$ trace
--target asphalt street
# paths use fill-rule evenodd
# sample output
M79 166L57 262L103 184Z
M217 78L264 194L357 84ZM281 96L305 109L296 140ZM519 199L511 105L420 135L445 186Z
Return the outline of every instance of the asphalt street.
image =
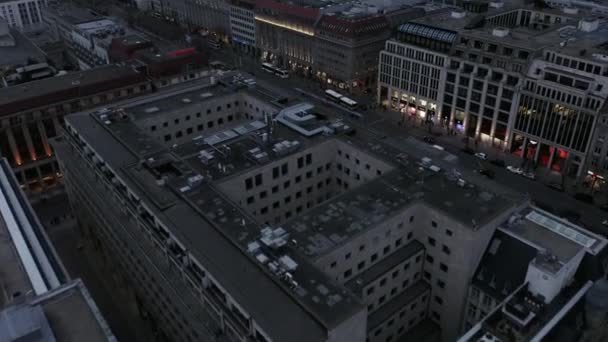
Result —
M432 160L439 166L445 169L454 169L461 173L465 179L470 179L477 183L484 183L506 195L510 195L515 192L522 196L526 196L543 208L549 209L557 215L562 216L567 212L575 212L579 214L580 218L577 223L597 233L608 236L608 227L602 225L602 221L608 219L608 213L595 206L576 200L571 193L563 192L550 188L538 180L533 180L511 173L504 168L495 166L474 156L463 152L461 146L457 146L446 139L439 137L438 142L448 153L456 157L449 160ZM318 81L295 76L286 79L282 79L274 75L264 72L260 67L260 63L248 58L239 58L225 50L217 54L225 62L233 61L234 65L254 75L258 83L307 100L319 106L340 114L359 130L365 130L376 133L377 138L403 150L408 154L423 157L432 152L427 144L422 141L422 137L429 133L423 128L397 124L398 114L385 112L379 109L368 110L361 112L363 118L355 119L346 110L324 99L324 90L320 88ZM495 173L494 180L489 180L477 173L480 167L493 169Z

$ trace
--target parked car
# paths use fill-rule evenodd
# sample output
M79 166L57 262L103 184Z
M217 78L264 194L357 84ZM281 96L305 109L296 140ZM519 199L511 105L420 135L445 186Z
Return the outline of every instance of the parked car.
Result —
M607 226L608 226L608 220L604 220L603 222L602 220L602 225Z
M555 190L562 191L563 193L564 189L564 188L562 184L557 182L550 182L546 184L549 187Z
M526 172L521 174L523 175L523 176L529 179L534 180L536 177L534 173L532 172Z
M493 159L493 160L489 162L497 166L501 167L505 167L506 165L504 161L505 160L497 159Z
M520 175L523 174L523 169L521 168L515 167L510 165L506 167L506 168L509 172Z
M495 171L491 169L481 169L478 171L481 175L485 176L490 179L494 179Z
M483 160L487 160L487 158L488 158L486 154L481 152L477 152L479 153L475 153L474 156L478 158Z
M423 141L424 141L430 144L435 144L436 140L434 137L426 136L423 137Z
M581 192L574 194L575 199L579 200L583 202L592 204L593 202L593 196L589 194L585 193L579 193Z

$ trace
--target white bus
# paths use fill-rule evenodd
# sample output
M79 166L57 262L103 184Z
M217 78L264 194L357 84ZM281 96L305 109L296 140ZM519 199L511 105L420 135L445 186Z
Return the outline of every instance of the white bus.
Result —
M325 92L326 95L330 100L338 102L343 96L339 93L333 90L329 89L328 88Z
M358 105L357 102L347 97L343 96L340 99L341 104L352 110L356 109Z
M275 75L280 77L281 78L286 78L290 77L288 71L280 68L276 67L269 63L262 63L262 69L267 72L270 73L275 74Z

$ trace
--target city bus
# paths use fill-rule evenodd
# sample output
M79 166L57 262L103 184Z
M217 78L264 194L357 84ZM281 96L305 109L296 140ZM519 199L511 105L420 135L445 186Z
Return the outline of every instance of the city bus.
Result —
M357 108L358 104L357 102L347 97L343 96L340 99L340 103L350 109L353 110Z
M343 96L339 93L333 90L329 89L328 88L325 92L325 95L331 100L336 102L340 101L340 100Z
M282 78L287 78L290 76L289 75L288 71L280 68L276 67L269 63L262 63L262 69L267 72L270 73L274 74L279 77Z

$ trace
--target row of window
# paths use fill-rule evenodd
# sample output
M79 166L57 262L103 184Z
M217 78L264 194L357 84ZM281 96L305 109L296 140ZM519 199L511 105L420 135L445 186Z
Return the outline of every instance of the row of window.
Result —
M228 115L225 123L224 118L219 118L215 121L211 120L206 122L206 125L202 123L198 124L196 127L196 132L202 132L205 128L210 129L214 128L216 122L218 127L228 122L232 122L235 118L231 115ZM195 127L188 127L185 131L185 135L190 135L195 133L194 129ZM184 136L184 131L178 130L174 135L176 140ZM173 136L172 134L165 134L163 138L164 142L168 142L172 140ZM152 126L153 130L156 130L155 126Z
M244 180L245 186L245 190L250 190L256 187L263 185L263 175L264 174L260 173L254 176L249 177ZM273 176L272 178L275 179L279 178L280 176L287 175L289 170L287 162L280 167L275 167L272 172ZM312 164L312 153L309 153L304 156L297 159L297 165L298 169L302 168L306 165L307 166ZM313 170L306 173L306 178L311 178ZM328 162L325 167L328 171L331 166ZM298 177L302 176L298 176L296 179L296 183L298 183ZM320 169L321 173L323 171L322 166Z

